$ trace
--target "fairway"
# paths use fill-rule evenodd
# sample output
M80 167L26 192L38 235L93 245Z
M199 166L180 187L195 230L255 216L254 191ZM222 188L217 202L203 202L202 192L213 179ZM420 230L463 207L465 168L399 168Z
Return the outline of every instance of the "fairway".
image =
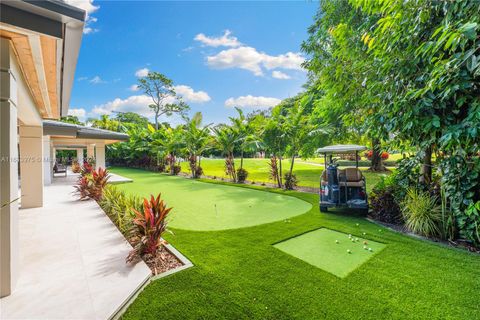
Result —
M168 206L174 208L171 220L169 222L169 227L187 230L207 231L233 229L258 225L286 219L305 213L311 209L311 204L297 198L275 193L224 185L201 182L181 177L170 176L134 169L114 168L111 172L133 179L133 183L118 185L120 189L132 194L144 197L154 194L162 193L162 198L166 201Z
M324 228L322 228L298 236L276 244L275 243L274 247L284 252L335 275L342 278L344 277L367 261L377 252L383 249L385 245L377 242L336 231Z

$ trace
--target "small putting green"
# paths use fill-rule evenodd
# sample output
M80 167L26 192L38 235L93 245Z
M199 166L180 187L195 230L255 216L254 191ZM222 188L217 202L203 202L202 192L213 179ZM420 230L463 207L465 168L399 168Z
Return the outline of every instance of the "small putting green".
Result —
M274 247L284 252L335 275L341 278L346 276L368 260L377 252L381 251L385 246L384 244L354 236L350 238L347 234L325 228L321 228L275 244Z
M147 197L151 194L161 193L168 206L174 208L169 223L170 227L179 229L201 231L208 231L233 229L258 225L286 219L302 214L311 209L311 204L297 198L285 195L246 188L203 182L181 177L169 176L135 169L113 168L111 172L133 179L133 183L118 185L119 189L124 190L128 193L143 197Z

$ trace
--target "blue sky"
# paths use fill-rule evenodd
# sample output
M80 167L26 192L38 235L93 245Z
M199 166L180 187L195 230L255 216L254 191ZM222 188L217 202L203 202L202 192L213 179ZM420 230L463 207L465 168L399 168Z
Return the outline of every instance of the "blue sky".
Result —
M206 2L112 1L69 0L73 4L88 9L89 17L80 52L70 106L70 112L83 118L94 117L114 111L133 111L152 117L148 108L148 98L140 91L135 91L138 77L148 70L161 72L173 80L178 94L191 106L191 112L202 111L206 122L225 122L229 116L235 114L234 106L242 107L246 112L275 105L279 100L297 94L305 80L305 72L299 67L304 58L300 50L300 45L307 35L307 28L312 22L319 3L307 1L283 2ZM175 123L179 119L171 118L165 120Z

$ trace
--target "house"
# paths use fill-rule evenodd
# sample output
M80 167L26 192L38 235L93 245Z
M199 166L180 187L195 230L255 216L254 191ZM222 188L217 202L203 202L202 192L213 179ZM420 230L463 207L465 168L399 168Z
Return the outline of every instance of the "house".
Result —
M34 1L17 1L3 0L0 4L0 63L1 84L0 99L0 201L1 206L0 231L0 297L9 297L14 294L21 270L20 253L22 249L20 243L20 217L23 209L44 207L45 188L52 183L52 169L56 149L77 149L79 157L83 157L83 150L87 148L87 156L96 158L97 167L105 167L105 144L128 139L127 135L98 129L63 123L55 120L67 115L77 61L79 53L86 16L85 11L56 0ZM98 209L94 203L90 208L97 213ZM37 215L37 211L30 214Z

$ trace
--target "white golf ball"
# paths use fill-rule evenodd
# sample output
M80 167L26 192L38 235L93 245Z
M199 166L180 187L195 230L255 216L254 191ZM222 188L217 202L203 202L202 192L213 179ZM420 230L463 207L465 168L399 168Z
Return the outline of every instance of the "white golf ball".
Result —
M367 249L371 252L374 250L371 248Z
M350 255L351 252L350 248L349 250L348 248L347 253L349 253Z

